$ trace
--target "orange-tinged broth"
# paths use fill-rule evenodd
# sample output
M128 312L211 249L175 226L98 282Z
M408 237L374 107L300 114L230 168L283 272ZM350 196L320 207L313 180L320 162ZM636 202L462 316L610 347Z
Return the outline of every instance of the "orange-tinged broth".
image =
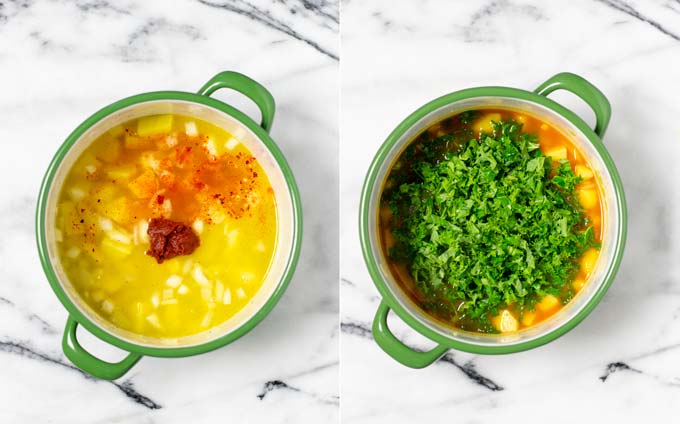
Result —
M262 167L246 146L226 131L204 121L179 115L157 115L133 120L112 129L98 138L79 156L66 177L57 205L57 229L58 253L68 279L83 300L102 318L125 330L146 336L171 338L193 335L219 325L234 316L252 300L264 281L275 249L277 228L275 195ZM169 259L160 264L145 252L150 248L147 229L149 219L162 217L190 225L200 240L200 245L192 254Z

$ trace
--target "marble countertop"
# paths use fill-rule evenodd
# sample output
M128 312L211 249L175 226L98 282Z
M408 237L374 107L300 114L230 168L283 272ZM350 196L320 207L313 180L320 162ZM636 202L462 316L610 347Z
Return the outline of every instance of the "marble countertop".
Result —
M338 2L186 0L176 2L131 0L12 0L0 2L0 134L3 152L0 156L0 232L0 273L3 277L0 286L0 423L143 423L232 422L247 423L278 422L336 422L339 414L338 371L338 269L337 202L339 22ZM145 358L117 382L97 381L74 368L60 350L66 313L48 285L40 266L34 240L34 211L40 181L50 159L67 135L90 114L113 101L137 93L164 89L194 91L220 70L238 70L261 82L274 94L278 108L272 134L291 164L301 190L304 212L304 238L300 264L290 287L270 315L252 332L230 345L207 354L181 359ZM82 331L85 346L107 359L121 358L121 353ZM257 108L234 93L219 92L216 96L254 114Z
M341 90L341 299L342 417L344 423L381 423L592 422L597 417L602 422L670 422L677 419L680 390L680 276L678 238L680 168L676 165L680 152L680 3L676 0L625 1L615 0L540 1L534 0L397 2L379 0L363 2L348 1L342 3ZM531 89L562 70L584 75L607 95L613 107L612 120L604 140L622 176L629 205L628 243L618 276L603 301L581 325L550 344L530 351L504 356L481 356L452 351L426 370L411 370L389 358L371 339L370 326L380 298L364 266L358 239L357 216L360 189L371 158L392 129L417 107L445 93L473 86L500 85ZM396 335L411 345L424 349L434 345L392 316L390 323ZM574 109L592 123L594 114L572 95L557 93L551 97Z

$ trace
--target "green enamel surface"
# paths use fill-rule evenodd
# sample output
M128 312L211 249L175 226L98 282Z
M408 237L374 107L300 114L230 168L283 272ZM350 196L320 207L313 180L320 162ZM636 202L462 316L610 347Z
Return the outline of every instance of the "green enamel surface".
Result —
M109 379L118 377L138 361L140 355L164 357L180 357L204 353L228 344L241 337L261 322L276 304L289 284L298 260L302 234L302 214L299 193L292 171L280 150L268 134L274 115L274 100L267 90L256 82L240 74L225 71L211 79L198 94L174 91L151 92L128 97L103 108L88 118L72 132L58 150L48 168L41 185L36 212L36 234L38 250L43 269L54 292L70 314L63 341L63 347L66 354L75 364L92 375ZM262 308L244 324L225 335L200 345L181 347L152 347L135 344L115 336L101 328L90 320L75 306L62 287L49 258L46 237L46 211L47 201L58 167L76 141L93 125L115 112L127 107L145 102L175 100L190 102L219 110L235 118L253 132L271 153L284 175L293 208L293 239L289 257L280 281ZM79 346L75 337L76 323L82 326L100 339L132 354L116 365L102 361L92 356ZM235 108L208 96L219 88L231 88L248 96L257 104L262 113L262 127Z
M437 346L429 351L417 351L407 346L394 336L390 330L387 323L387 319L390 309L383 299L380 304L375 316L372 328L372 333L375 341L381 348L392 356L398 359L399 362L412 368L423 368L428 366L437 360L446 353L450 349L445 345L441 344Z
M260 84L245 75L231 71L225 71L216 75L203 86L198 92L199 95L209 96L219 89L228 88L239 92L250 98L259 108L262 116L262 120L260 125L265 131L269 132L272 126L275 113L275 101L271 94Z
M626 202L621 179L611 158L600 138L604 133L610 118L610 105L602 93L584 79L574 74L562 73L553 77L537 88L536 92L504 87L482 87L466 89L445 95L430 102L418 109L398 125L379 149L369 168L362 191L359 213L359 228L363 254L370 275L383 300L376 314L373 327L375 340L385 352L403 364L415 368L421 368L435 361L449 349L453 349L480 354L504 354L528 350L552 341L574 328L596 307L612 283L621 261L626 238L627 220ZM602 283L584 307L572 318L553 330L536 338L510 345L478 345L440 334L423 324L401 305L382 278L376 258L372 253L369 230L369 220L376 219L376 211L369 210L370 198L376 184L382 184L377 179L378 173L389 152L404 133L429 113L454 102L475 97L502 97L519 99L541 105L563 116L588 138L602 158L613 183L615 194L615 208L620 219L616 230L618 242L614 249L613 259L607 269ZM386 323L386 316L391 308L405 323L423 335L440 345L428 352L420 352L407 347L390 333ZM578 115L544 96L558 89L568 90L580 97L593 108L597 119L596 130L591 129Z
M542 96L546 96L557 90L565 90L571 92L579 97L589 105L595 114L596 120L594 131L600 139L603 137L608 126L611 115L611 108L610 104L604 95L599 89L583 78L577 75L570 73L561 73L552 77L534 90L535 93Z
M124 375L128 371L141 359L142 355L135 353L130 353L123 359L116 363L107 362L95 357L84 349L79 343L77 339L77 330L78 324L70 315L67 320L62 342L62 348L67 358L81 369L86 372L96 377L109 380L114 380Z

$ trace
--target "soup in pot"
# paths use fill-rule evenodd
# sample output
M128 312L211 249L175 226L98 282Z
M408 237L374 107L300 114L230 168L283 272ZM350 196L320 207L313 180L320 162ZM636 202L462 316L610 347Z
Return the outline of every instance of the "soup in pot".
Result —
M555 314L583 288L595 267L601 245L603 200L599 181L587 159L564 133L549 123L522 112L502 109L468 110L434 123L415 138L397 158L384 183L378 220L379 237L391 271L401 287L424 312L449 326L478 333L511 333L533 326Z
M233 135L205 121L180 115L154 115L129 121L113 128L96 139L77 159L68 172L58 199L56 227L58 254L68 280L82 299L99 315L119 328L150 337L173 338L197 334L227 321L246 306L263 284L275 251L277 228L275 195L267 176L256 157Z

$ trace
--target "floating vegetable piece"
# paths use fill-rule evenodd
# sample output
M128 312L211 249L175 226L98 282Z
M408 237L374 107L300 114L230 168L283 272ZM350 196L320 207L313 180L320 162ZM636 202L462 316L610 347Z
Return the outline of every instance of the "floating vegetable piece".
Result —
M146 136L161 133L168 132L172 129L173 119L173 115L157 115L140 118L137 125L137 134L140 136Z

